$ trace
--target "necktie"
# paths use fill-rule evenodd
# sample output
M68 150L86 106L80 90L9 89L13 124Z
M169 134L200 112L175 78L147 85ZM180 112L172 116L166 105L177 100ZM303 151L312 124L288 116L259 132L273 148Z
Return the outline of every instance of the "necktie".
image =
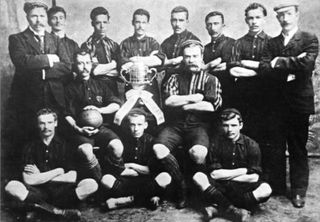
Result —
M44 41L43 40L44 36L35 35L35 37L38 41L40 48L41 53L44 54L45 53L44 50Z
M44 45L44 40L43 42L44 36L34 35L38 42L40 47L40 50L41 54L45 54ZM45 70L43 68L42 70L42 80L45 80L46 78Z

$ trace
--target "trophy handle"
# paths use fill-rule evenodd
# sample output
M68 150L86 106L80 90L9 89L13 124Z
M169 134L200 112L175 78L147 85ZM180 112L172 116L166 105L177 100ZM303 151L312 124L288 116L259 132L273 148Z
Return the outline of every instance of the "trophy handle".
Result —
M156 68L152 68L148 70L148 74L151 74L152 76L150 80L150 84L157 75L157 71Z
M129 82L125 76L126 75L127 75L128 70L126 69L121 69L120 74L121 77L126 83L130 83Z

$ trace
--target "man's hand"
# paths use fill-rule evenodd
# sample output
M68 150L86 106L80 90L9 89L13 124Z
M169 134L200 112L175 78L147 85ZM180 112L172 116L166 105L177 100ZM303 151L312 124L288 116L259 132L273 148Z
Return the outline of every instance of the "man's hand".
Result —
M94 135L98 133L99 131L99 129L95 129L94 127L86 126L82 127L78 127L78 131L79 133L89 137Z
M189 102L192 103L197 103L203 101L204 97L204 95L200 93L196 93L196 94L189 95L189 99L190 97Z
M84 106L83 110L96 110L101 113L101 109L93 105L89 105L85 107Z
M124 64L120 67L122 68L120 69L125 70L127 71L133 64L133 62L128 62Z
M308 53L304 52L302 53L297 56L298 58L302 58L306 56L307 54Z
M125 168L125 169L121 174L121 176L129 176L134 177L139 176L139 173L138 172L134 170L129 168Z
M27 164L24 168L24 172L28 174L35 174L40 173L40 171L35 164Z
M221 63L214 68L213 71L225 71L227 67L226 62L222 63Z
M251 69L258 69L259 67L259 63L258 61L248 60L241 60L240 62L242 65L243 66L246 68Z
M172 63L172 65L177 65L181 63L183 59L183 58L184 57L181 56L171 59Z

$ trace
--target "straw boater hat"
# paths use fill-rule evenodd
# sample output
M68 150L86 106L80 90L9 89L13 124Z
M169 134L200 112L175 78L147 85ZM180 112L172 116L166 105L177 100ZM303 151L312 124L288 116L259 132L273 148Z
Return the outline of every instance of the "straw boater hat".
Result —
M282 12L282 11L286 10L287 7L295 6L299 6L299 1L297 0L280 0L276 6L274 7L274 11L278 13L278 12Z

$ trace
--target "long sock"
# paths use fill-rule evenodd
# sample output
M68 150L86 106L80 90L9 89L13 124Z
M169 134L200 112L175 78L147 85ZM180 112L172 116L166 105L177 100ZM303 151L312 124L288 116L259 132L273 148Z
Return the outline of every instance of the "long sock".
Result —
M250 209L254 207L259 203L254 196L252 192L248 192L243 194L243 198L245 206L245 208Z
M215 203L219 205L221 207L225 209L229 207L231 204L231 202L217 189L211 185L203 192L204 198L204 199L210 203Z
M180 170L179 164L178 163L175 157L171 154L169 154L164 158L160 160L160 161L164 168L172 177L172 179L178 183L181 183L183 180L183 176Z
M138 195L145 196L143 197L150 198L154 196L162 196L163 192L164 192L164 188L160 187L156 181L154 180L151 181L146 184L146 185L139 190Z
M106 163L106 169L107 167L108 171L113 172L118 175L120 175L124 169L125 169L124 164L122 157L117 157L112 153L108 153L105 161Z

